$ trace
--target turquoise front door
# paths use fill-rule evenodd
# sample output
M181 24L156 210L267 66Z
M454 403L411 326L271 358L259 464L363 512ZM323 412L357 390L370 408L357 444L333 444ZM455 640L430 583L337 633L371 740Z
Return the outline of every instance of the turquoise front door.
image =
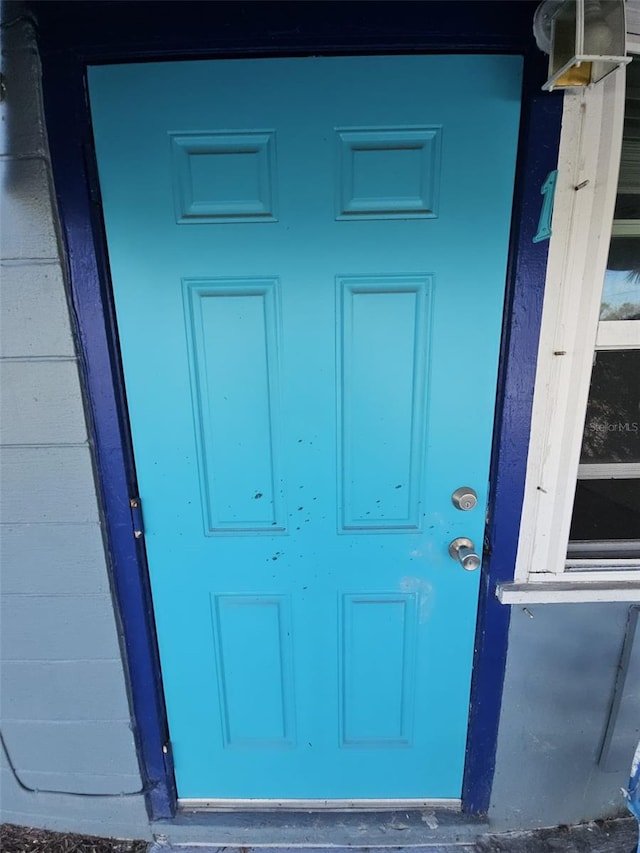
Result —
M465 571L449 554L450 541L463 536L482 546L485 518L521 87L521 60L510 56L382 56L174 62L94 67L88 79L118 327L178 792L181 800L418 800L460 798L480 572ZM466 512L455 507L451 495L460 485L475 489L479 504Z

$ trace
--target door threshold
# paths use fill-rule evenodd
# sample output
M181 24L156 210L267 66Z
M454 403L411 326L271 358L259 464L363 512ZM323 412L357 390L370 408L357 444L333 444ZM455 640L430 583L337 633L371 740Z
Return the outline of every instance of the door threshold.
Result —
M371 800L336 800L343 808L304 809L300 803L319 802L315 800L281 800L277 802L295 802L294 808L274 808L270 806L248 809L244 800L231 800L238 805L233 808L201 809L186 809L183 800L174 819L152 822L152 832L163 844L187 847L191 846L277 848L290 851L294 848L422 847L429 843L460 842L475 838L486 824L486 817L480 819L459 811L459 800L420 799L416 802L435 804L421 807L398 807L399 800L376 800L385 804L386 808L374 809ZM369 805L368 809L354 806L363 802ZM352 808L344 807L345 802L354 804ZM417 801L404 799L404 803Z
M257 832L238 831L233 835L212 831L201 822L186 832L174 833L171 827L157 823L153 825L155 841L148 853L219 853L222 847L229 853L477 853L481 850L509 851L513 853L548 853L559 850L596 850L600 853L619 853L634 848L637 841L637 823L631 816L601 822L534 830L525 828L518 830L493 827L490 832L488 824L460 820L451 816L448 822L443 814L442 824L433 830L423 825L423 832L411 833L407 827L404 832L400 823L367 820L356 822L351 833L334 824L327 833L309 825L303 834L279 832L279 836L271 832L268 820Z
M352 799L259 799L186 798L178 800L178 810L191 812L228 811L238 812L283 810L294 811L335 811L340 812L363 811L393 811L413 809L435 809L456 812L461 812L461 800L452 798L432 799L388 799L384 798Z

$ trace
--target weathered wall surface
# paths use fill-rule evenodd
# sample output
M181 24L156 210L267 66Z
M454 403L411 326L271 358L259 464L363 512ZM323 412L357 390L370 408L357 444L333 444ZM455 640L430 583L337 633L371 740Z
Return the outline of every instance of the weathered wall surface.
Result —
M0 418L1 651L2 662L1 697L2 734L7 749L0 750L1 821L102 834L139 837L149 833L141 785L112 600L110 592L76 358L60 261L39 85L40 67L29 22L11 22L19 12L13 4L4 10L5 27L2 33L2 68L6 84L6 99L0 106L1 243L0 248ZM17 782L10 761L24 787Z
M8 99L0 105L0 164L2 187L0 294L2 472L0 514L2 545L2 731L17 774L29 791L20 786L0 749L1 819L10 822L111 835L146 837L149 832L136 756L100 525L76 359L55 230L48 159L39 92L39 67L30 26L19 22L3 31L3 66ZM640 724L640 650L636 639L606 762L598 764L598 754L610 708L628 613L625 605L561 605L514 608L491 815L496 827L550 825L603 816L624 809L619 789L624 784Z
M634 619L629 620L630 608L623 604L583 604L513 607L494 785L490 817L504 827L543 826L572 823L627 812L620 789L627 786L631 762L640 734L640 630L633 635ZM623 663L619 707L611 719L609 746L598 760L614 696L619 663ZM632 641L627 644L628 659L621 660L626 634Z

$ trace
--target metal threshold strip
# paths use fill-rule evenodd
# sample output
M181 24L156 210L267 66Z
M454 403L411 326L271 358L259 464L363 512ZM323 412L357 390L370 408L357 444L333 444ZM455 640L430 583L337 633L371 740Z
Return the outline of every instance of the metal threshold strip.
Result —
M286 799L234 799L212 798L185 798L178 800L178 809L185 811L263 811L279 810L300 811L393 811L411 809L434 809L461 812L461 799L455 799Z

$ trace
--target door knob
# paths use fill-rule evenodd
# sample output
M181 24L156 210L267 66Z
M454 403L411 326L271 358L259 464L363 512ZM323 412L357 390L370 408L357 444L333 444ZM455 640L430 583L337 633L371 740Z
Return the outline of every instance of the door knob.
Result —
M449 546L449 554L454 560L458 560L464 569L468 571L472 571L478 569L481 564L481 558L475 551L475 545L471 540L463 537L460 537L453 540Z

